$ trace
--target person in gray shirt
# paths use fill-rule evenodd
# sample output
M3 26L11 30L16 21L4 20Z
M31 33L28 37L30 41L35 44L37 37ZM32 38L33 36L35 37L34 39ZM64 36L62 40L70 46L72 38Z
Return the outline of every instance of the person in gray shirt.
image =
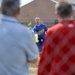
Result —
M38 48L35 43L33 39L32 33L28 30L28 28L20 24L17 20L17 18L20 12L20 0L2 0L1 4L1 8L0 23L0 75L29 75L28 64L28 62L36 62L39 55L39 51Z

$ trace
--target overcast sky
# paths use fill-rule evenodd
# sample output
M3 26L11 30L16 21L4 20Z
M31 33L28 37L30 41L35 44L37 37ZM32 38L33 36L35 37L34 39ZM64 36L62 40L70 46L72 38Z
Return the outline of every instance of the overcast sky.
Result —
M21 6L22 6L34 0L21 0ZM71 0L73 1L71 2L75 4L75 0Z
M21 6L22 6L34 0L21 0Z
M75 4L75 0L71 0L73 1L71 2Z
M34 0L21 0L21 6L22 6ZM71 0L73 1L71 2L75 4L75 0ZM0 0L0 1L1 1L2 0Z

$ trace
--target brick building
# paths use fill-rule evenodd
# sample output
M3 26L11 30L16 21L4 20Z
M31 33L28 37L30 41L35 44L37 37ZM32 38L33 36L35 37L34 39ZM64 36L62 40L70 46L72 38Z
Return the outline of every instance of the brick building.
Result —
M35 23L34 22L35 17L40 17L41 18L41 22L42 21L48 25L50 26L53 25L54 21L56 17L55 16L55 4L59 1L57 0L35 0L21 7L21 13L18 19L20 21L24 22L26 24L29 22Z
M55 11L54 6L55 8L55 3L53 1L49 0L35 0L31 2L22 7L21 8L21 13L19 17L19 21L23 21L25 23L31 22L30 21L34 23L35 16L36 17L40 17L43 22L47 23L52 22L52 24L55 18Z

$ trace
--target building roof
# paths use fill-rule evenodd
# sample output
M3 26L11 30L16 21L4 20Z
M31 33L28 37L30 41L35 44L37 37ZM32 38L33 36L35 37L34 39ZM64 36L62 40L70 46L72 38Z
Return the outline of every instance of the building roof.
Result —
M32 0L27 3L21 6L22 7L34 1L35 0ZM50 0L56 3L57 3L61 0ZM70 0L74 6L75 6L75 0Z
M75 4L75 0L68 0L71 1L74 6ZM50 1L56 2L56 3L60 1L61 0L52 0Z
M21 7L21 13L19 17L19 20L21 20L25 22L28 22L30 20L31 22L31 19L33 23L34 22L34 18L37 17L39 17L45 21L43 22L47 21L45 20L50 21L55 18L55 4L57 3L55 3L50 0L33 0L33 1ZM48 19L52 18L51 19L51 20Z
M75 10L75 0L68 0L72 2L73 6L73 10ZM61 0L50 0L56 3L57 3Z

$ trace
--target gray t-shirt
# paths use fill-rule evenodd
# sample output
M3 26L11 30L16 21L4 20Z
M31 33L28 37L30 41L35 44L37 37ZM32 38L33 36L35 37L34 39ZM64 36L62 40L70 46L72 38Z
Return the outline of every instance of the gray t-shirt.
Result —
M31 33L28 29L27 27L23 26L20 24L18 22L15 18L2 15L0 15L0 75L29 75L28 64L27 65L28 61L32 61L36 59L37 58L39 54L38 49L36 45L33 40Z

